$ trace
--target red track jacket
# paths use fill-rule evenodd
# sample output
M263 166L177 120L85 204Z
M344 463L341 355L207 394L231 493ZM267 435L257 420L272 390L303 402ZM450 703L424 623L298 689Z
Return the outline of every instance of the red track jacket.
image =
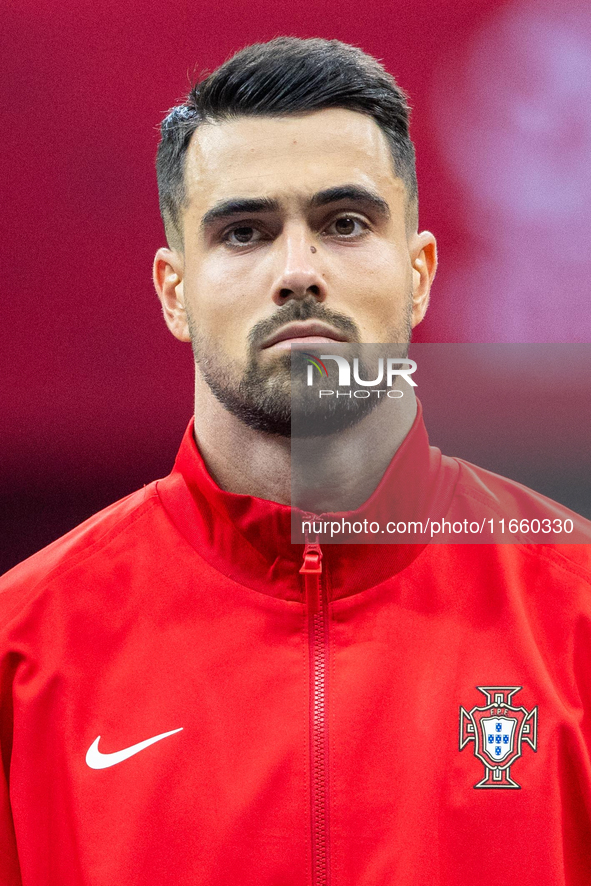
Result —
M171 475L112 506L7 574L1 582L0 883L4 886L337 886L540 886L591 883L591 561L589 545L467 544L291 545L289 507L219 490L204 468L189 428ZM420 415L381 482L391 493L392 512L403 519L437 503L439 514L489 516L568 512L523 487L430 449Z

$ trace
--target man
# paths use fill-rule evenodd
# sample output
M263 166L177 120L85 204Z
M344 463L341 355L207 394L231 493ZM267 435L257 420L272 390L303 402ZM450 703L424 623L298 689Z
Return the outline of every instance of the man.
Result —
M0 597L2 640L2 883L110 886L130 884L397 884L557 884L590 882L589 684L590 565L588 545L419 543L320 545L311 526L304 544L292 544L290 530L290 350L398 344L404 347L426 310L437 259L433 235L417 230L417 194L405 96L375 60L336 41L281 39L243 50L200 84L163 122L157 174L168 245L155 255L154 280L169 330L193 347L196 369L195 412L171 475L112 506L5 576ZM399 520L502 519L504 515L565 522L576 516L520 486L430 449L413 393L405 390L397 409L345 407L341 431L329 428L331 459L321 464L326 482L315 509Z

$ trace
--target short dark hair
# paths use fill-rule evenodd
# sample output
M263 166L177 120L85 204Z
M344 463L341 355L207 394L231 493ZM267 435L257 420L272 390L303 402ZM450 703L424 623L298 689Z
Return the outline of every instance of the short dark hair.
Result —
M161 137L156 162L160 208L168 239L181 240L181 213L187 198L184 174L185 156L193 133L202 122L217 122L241 116L281 116L334 108L341 108L359 112L372 117L386 136L391 150L395 173L404 181L407 192L407 217L416 220L417 188L414 147L409 134L409 104L405 93L377 60L360 49L336 40L279 37L268 42L250 45L238 52L208 76L195 84L183 103L171 109L161 124Z

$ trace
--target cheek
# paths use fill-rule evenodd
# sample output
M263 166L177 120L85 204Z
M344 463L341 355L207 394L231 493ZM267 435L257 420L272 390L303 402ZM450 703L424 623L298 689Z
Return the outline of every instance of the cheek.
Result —
M202 265L198 274L191 275L191 288L185 288L187 302L197 330L225 359L243 362L247 354L247 339L250 329L255 322L252 316L252 300L248 294L248 287L239 273L229 274L221 273L217 267L206 267Z
M379 342L384 329L383 323L389 324L405 314L410 296L412 282L410 262L404 262L403 257L392 250L376 251L370 259L351 267L348 275L347 292L347 307L357 319L359 324L367 333L371 332Z
M264 280L262 270L255 260L256 256L237 256L215 251L214 253L197 262L193 276L195 283L194 290L201 300L206 300L220 310L243 308L250 304L255 311L255 303L264 291Z

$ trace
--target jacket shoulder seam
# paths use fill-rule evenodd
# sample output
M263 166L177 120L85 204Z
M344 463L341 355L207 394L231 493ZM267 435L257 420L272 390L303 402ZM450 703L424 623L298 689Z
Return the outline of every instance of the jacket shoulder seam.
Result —
M591 587L591 571L587 570L583 567L571 561L562 551L557 548L550 548L542 544L536 545L522 543L518 546L523 549L526 554L531 557L536 557L536 553L533 549L541 548L541 550L537 555L545 558L559 568L582 579Z
M558 548L551 548L542 543L534 545L524 541L508 542L518 547L531 557L542 557L562 569L581 578L591 586L591 571L573 562ZM500 517L504 517L502 513L495 505L493 499L471 488L459 479L457 486L457 491L486 506Z
M23 610L40 591L50 587L53 582L90 559L110 544L137 522L142 519L155 507L160 505L158 497L153 493L141 503L136 511L128 515L120 517L111 528L104 533L87 547L68 555L35 581L29 592L17 601L13 607L9 609L2 623L2 627L7 627L15 616Z

